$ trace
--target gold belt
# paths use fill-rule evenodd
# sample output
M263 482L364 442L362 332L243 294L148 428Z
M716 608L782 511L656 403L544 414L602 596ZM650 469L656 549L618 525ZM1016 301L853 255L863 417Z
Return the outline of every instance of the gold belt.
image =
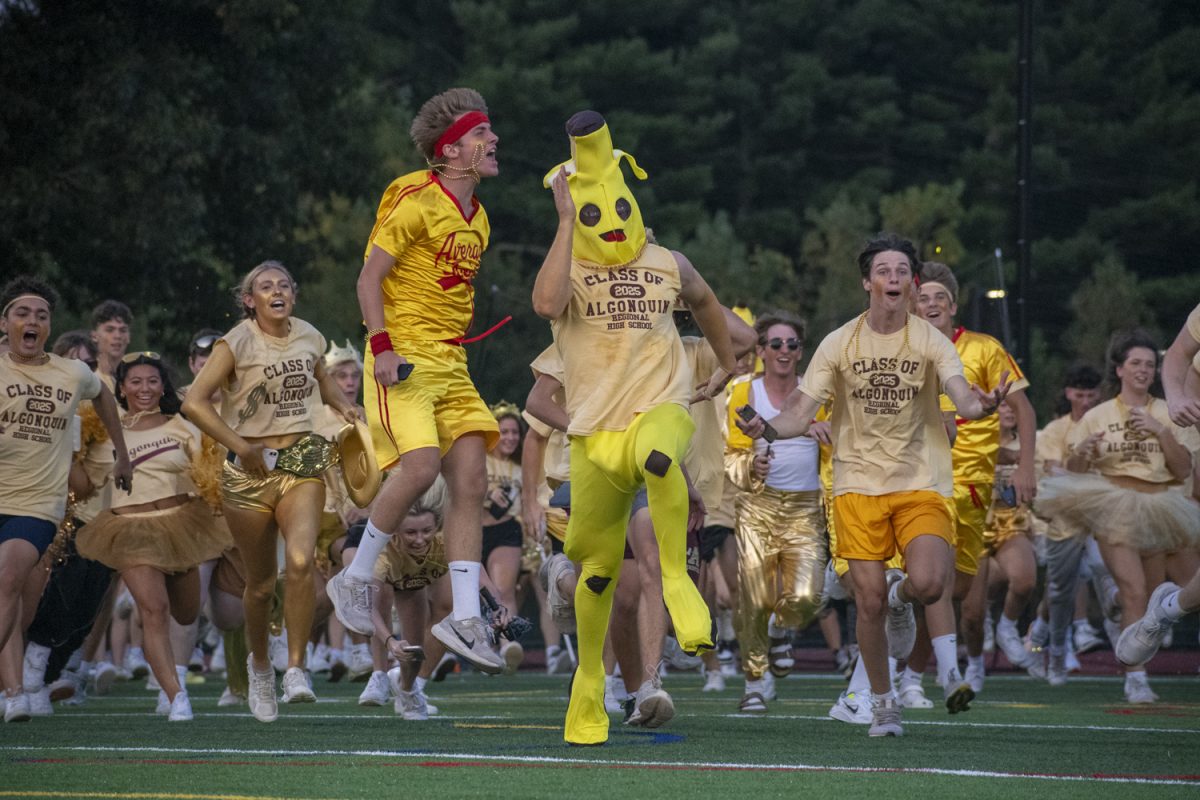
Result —
M339 451L334 443L314 433L308 433L291 445L278 451L276 468L302 477L318 477L340 460Z

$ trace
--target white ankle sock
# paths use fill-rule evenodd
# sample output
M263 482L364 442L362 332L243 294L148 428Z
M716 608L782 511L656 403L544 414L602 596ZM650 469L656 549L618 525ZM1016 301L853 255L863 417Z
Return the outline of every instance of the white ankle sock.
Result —
M997 624L997 631L1010 632L1014 635L1018 633L1016 621L1009 618L1006 615L1002 614L998 623Z
M375 564L390 540L392 534L385 533L374 525L369 519L352 563L346 568L346 575L360 581L369 581L373 579Z
M1161 603L1161 607L1168 618L1173 621L1178 621L1185 613L1179 602L1180 591L1176 590L1167 596Z
M915 671L908 667L906 667L901 676L901 685L920 685L923 678L923 674Z
M451 580L453 599L453 619L458 620L481 616L479 592L479 578L481 566L479 562L467 561L452 561L448 564Z

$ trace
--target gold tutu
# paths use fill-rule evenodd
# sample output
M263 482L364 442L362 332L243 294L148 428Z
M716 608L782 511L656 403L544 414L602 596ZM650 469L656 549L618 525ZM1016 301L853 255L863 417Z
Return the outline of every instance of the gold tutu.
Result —
M136 566L150 566L169 574L184 572L205 561L216 558L234 545L224 517L215 516L208 504L198 497L193 497L186 504L170 509L118 515L106 509L79 531L76 542L78 551L84 557L101 562L114 569L120 571Z
M1081 528L1090 532L1099 540L1109 544L1130 546L1142 551L1167 551L1195 546L1200 540L1200 506L1175 487L1160 491L1141 491L1120 486L1096 473L1069 473L1047 477L1040 482L1035 507L1038 515L1063 523L1072 528Z

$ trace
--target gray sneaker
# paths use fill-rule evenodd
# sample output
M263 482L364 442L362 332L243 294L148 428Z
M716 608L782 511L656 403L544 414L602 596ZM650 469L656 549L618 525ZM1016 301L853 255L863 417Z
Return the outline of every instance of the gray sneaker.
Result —
M374 604L375 586L369 582L363 582L347 576L344 571L334 575L326 584L326 592L332 602L335 614L345 627L360 634L369 635L373 633L372 611Z
M409 692L401 691L396 694L394 705L395 714L402 715L402 719L412 721L424 721L428 719L429 714L424 695L415 691Z
M649 728L658 728L673 718L675 711L674 705L670 696L662 687L660 679L656 676L642 683L634 698L634 710L624 724Z
M501 674L506 664L492 647L490 627L478 616L463 620L456 620L450 615L432 627L430 632L452 652L464 659L486 674Z
M574 569L569 559L562 553L556 553L544 561L539 569L539 578L547 595L547 602L556 626L564 633L573 633L577 629L574 611L574 598L563 594L559 587L559 578Z
M890 656L899 659L906 659L912 651L916 638L916 624L912 603L904 603L898 600L892 603L893 587L904 579L904 573L897 569L890 569L886 572L888 608L886 627Z
M872 723L868 732L870 737L903 736L903 729L901 723L901 708L897 699L891 695L876 703L873 710Z
M1162 608L1162 603L1167 596L1179 590L1178 586L1171 582L1164 582L1156 588L1149 598L1146 614L1123 631L1115 644L1115 655L1123 663L1132 667L1147 663L1156 653L1173 623L1166 615Z

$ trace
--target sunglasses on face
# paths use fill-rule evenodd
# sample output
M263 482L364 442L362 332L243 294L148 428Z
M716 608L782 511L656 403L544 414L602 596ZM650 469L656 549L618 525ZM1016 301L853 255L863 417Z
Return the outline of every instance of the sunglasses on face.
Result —
M130 364L142 358L150 359L157 361L161 361L161 357L158 353L151 351L141 351L139 352L128 353L121 358L122 362L126 364Z
M782 349L785 345L789 351L795 351L800 348L801 342L796 338L780 339L782 338L772 338L766 342L766 346L777 351Z

